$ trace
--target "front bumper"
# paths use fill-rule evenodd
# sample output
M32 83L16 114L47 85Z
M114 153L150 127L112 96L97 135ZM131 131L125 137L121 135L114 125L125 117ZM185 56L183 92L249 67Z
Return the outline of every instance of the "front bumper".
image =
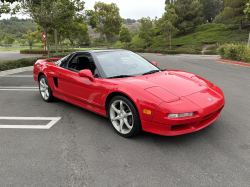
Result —
M200 121L196 121L191 123L187 123L182 125L169 125L153 122L145 121L141 121L142 129L145 131L150 132L156 134L168 136L174 136L186 134L201 130L202 129L206 127L215 121L220 115L220 113L223 108L223 107L218 110L214 112L209 115L202 117Z
M142 129L145 131L157 134L169 136L173 136L185 134L197 131L202 129L206 127L215 121L220 115L220 113L223 108L225 104L225 100L222 91L217 87L209 88L200 92L180 98L180 100L175 102L168 103L164 102L159 105L153 117L152 121L142 121ZM169 118L168 115L170 113L186 113L189 112L194 112L194 116L190 117L178 118ZM212 101L208 100L208 98L212 98Z

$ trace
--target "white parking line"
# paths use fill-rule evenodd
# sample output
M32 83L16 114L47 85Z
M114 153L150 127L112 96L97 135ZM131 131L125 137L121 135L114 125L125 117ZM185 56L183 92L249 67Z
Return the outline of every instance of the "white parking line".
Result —
M43 120L47 120L45 121L52 120L46 125L8 125L0 124L0 130L1 128L4 129L49 129L62 118L60 117L0 117L0 121L1 119L6 120L38 120L39 121Z
M0 86L0 89L3 88L9 89L7 88L14 89L34 89L39 87L25 87L11 86Z
M33 75L5 75L7 76L2 76L3 78L8 77L16 77L20 78L25 77L33 77Z
M7 91L38 91L39 88L37 87L19 87L5 86L0 86L0 90Z

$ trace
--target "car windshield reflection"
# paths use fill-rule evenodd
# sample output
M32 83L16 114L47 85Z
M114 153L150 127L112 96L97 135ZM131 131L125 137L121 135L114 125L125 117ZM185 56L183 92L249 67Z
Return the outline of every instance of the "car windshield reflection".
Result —
M160 71L159 69L140 56L132 52L128 51L117 51L113 52L104 52L96 53L96 56L103 70L108 78L114 77L118 77L121 75L127 75L122 77L131 76L137 76L142 75L149 72L153 72L155 73Z

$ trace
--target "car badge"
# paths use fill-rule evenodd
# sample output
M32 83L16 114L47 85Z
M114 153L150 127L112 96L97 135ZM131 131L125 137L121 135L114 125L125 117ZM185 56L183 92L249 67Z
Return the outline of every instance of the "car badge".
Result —
M214 101L210 98L206 98L210 101Z

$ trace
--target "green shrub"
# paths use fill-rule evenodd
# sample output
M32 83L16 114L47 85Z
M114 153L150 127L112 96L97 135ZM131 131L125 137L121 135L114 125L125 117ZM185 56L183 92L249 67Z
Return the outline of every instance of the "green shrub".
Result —
M181 54L181 52L177 50L165 50L164 53L167 54Z
M229 60L238 61L246 62L250 62L250 48L244 43L240 44L228 44L222 45L218 50L219 55L220 53L221 58Z
M45 53L44 49L23 49L19 51L21 52L19 53L26 54L45 54ZM64 52L73 52L78 51L80 50L74 49L64 49ZM55 53L55 49L53 49L49 52L51 53Z
M212 50L210 51L206 51L202 54L209 55L218 55L218 51L216 50Z
M13 69L24 67L31 66L33 66L38 59L45 59L49 57L46 56L39 56L41 57L36 57L26 58L15 60L4 61L0 62L0 71L3 71ZM52 55L51 58L60 58L65 56L71 53L60 53L57 55Z
M107 46L107 43L93 43L89 46L94 47L103 46Z
M208 46L207 50L215 50L220 46L216 45L213 45L209 47Z

